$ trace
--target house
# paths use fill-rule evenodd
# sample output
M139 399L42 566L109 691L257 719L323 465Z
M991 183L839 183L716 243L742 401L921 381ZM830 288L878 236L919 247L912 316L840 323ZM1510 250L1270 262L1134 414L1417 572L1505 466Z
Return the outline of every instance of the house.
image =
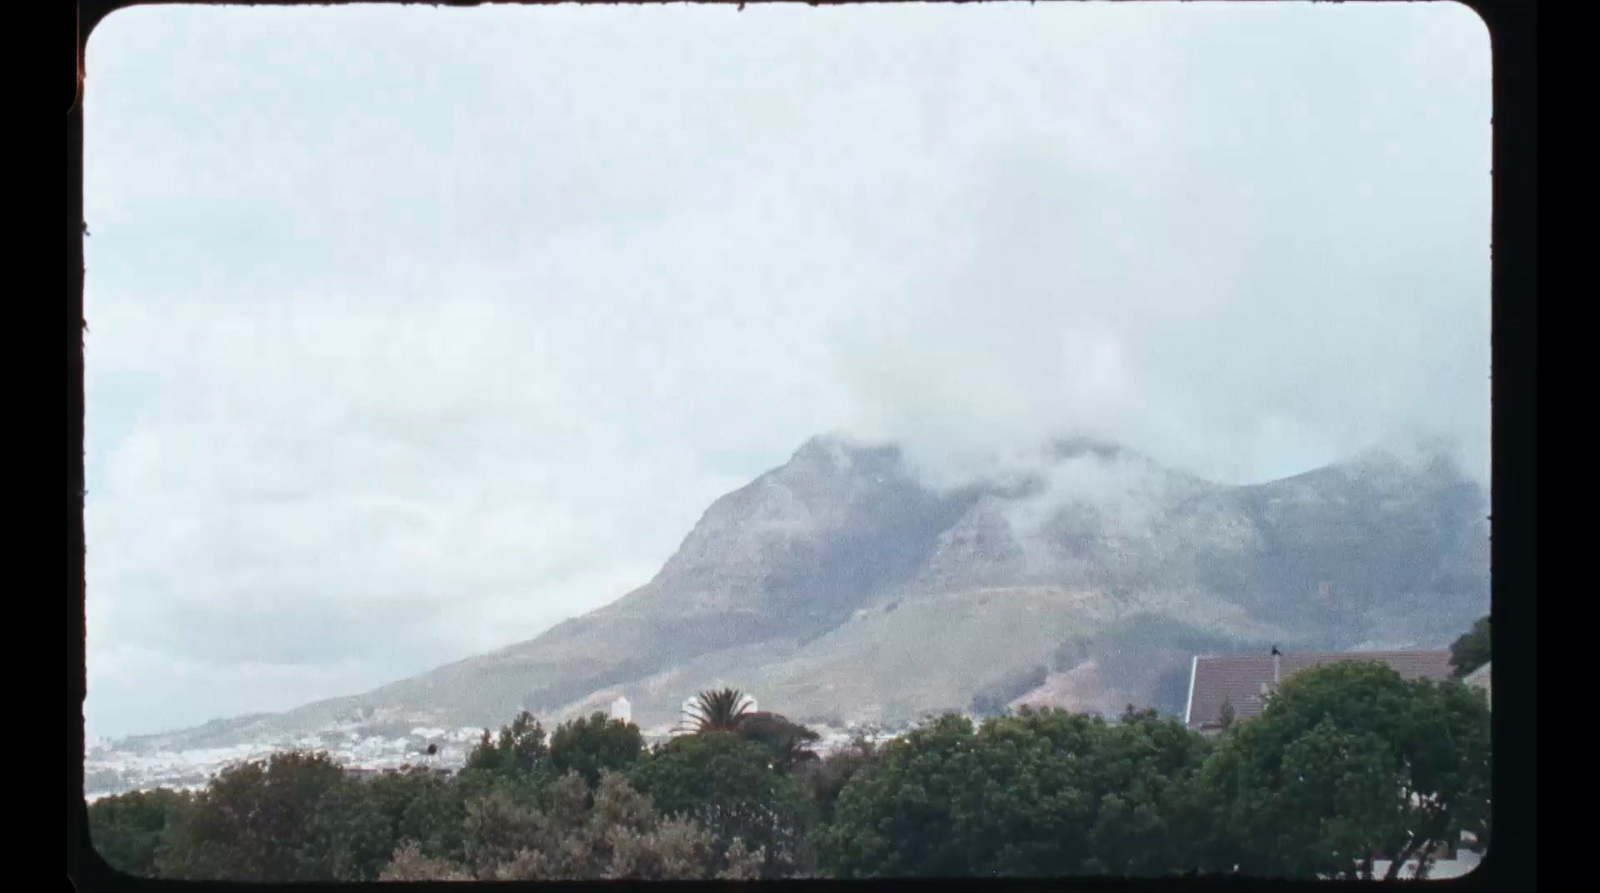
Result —
M1442 680L1450 678L1453 669L1449 651L1322 651L1264 655L1253 654L1197 655L1192 660L1185 719L1187 727L1210 735L1222 730L1224 713L1231 712L1234 719L1243 720L1259 714L1267 697L1282 679L1312 666L1345 661L1377 661L1387 664L1406 679L1427 678Z

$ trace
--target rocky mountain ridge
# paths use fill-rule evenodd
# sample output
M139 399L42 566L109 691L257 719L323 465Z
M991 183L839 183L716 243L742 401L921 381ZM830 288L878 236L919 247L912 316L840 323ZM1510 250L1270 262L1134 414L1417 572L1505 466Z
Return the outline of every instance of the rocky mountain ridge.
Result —
M897 721L1053 692L1062 706L1109 711L1130 700L1172 710L1190 653L1263 647L1441 646L1487 609L1489 592L1487 496L1443 457L1395 458L1372 454L1279 481L1246 486L1216 484L1170 470L1124 447L1087 440L1057 442L1015 473L937 490L922 483L899 448L821 436L805 443L788 462L714 502L654 578L616 601L527 641L358 695L123 743L124 748L222 747L263 737L313 733L338 726L377 736L411 728L497 726L523 708L553 720L603 707L626 694L641 725L671 723L683 699L708 684L735 684L792 717L833 724Z

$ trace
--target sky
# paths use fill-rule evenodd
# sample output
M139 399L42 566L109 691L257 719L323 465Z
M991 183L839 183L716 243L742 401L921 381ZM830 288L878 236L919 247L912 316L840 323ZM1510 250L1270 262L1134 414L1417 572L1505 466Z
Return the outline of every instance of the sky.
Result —
M1214 481L1254 482L1302 472L1376 443L1440 437L1485 481L1489 446L1491 52L1484 24L1458 4L986 4L841 7L142 7L115 12L89 38L85 90L88 732L97 738L154 732L361 691L520 640L619 597L655 574L712 500L785 461L808 437L828 431L901 444L930 481L961 479L989 457L1066 435L1102 436Z

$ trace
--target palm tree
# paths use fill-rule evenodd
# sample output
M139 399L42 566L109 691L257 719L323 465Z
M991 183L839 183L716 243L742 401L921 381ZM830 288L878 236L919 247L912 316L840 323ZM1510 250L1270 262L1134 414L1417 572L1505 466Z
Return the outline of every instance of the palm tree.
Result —
M691 731L698 733L725 731L739 731L744 718L749 714L748 700L741 691L730 688L724 688L720 690L699 691L691 708Z

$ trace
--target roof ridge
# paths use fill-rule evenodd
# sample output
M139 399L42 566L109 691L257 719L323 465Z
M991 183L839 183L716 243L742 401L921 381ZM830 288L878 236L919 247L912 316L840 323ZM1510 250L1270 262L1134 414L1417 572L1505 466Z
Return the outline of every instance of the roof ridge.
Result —
M1442 655L1451 653L1446 649L1384 649L1380 650L1326 649L1327 650L1281 651L1281 656L1313 656L1390 655ZM1195 655L1199 659L1265 659L1271 656L1252 652L1226 652L1224 653L1202 653Z

